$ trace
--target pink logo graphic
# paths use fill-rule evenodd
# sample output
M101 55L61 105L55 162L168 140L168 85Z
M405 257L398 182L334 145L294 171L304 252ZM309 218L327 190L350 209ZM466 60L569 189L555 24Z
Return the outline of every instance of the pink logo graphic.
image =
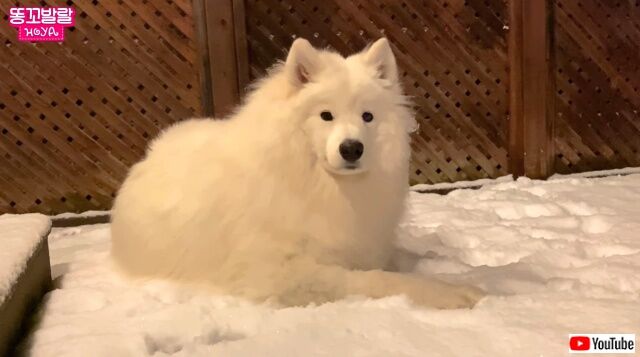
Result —
M75 10L70 7L12 7L10 11L9 19L11 26L18 28L18 40L28 42L52 41L59 42L64 40L64 27L71 27L75 25Z

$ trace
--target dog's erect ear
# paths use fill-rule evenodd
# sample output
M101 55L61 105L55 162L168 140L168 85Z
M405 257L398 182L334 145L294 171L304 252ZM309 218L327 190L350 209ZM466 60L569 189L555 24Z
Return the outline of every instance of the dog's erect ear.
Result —
M388 41L386 38L380 38L364 51L363 57L366 64L375 68L377 74L380 78L394 82L398 81L397 65L392 50Z
M291 83L298 87L299 87L309 82L313 79L313 75L319 70L317 51L306 39L298 38L293 43L289 51L285 64L285 71Z

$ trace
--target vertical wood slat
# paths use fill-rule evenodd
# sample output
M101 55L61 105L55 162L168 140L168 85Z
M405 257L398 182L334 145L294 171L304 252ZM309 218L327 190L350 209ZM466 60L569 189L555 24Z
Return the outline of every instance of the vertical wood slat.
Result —
M239 90L239 96L242 97L244 90L248 85L250 80L249 75L250 73L248 55L248 46L246 28L246 14L244 0L232 0L234 20L234 32L236 52L236 58L237 74Z
M237 103L239 91L237 77L237 73L235 41L233 27L233 13L232 2L229 0L207 0L205 3L205 13L207 25L208 43L208 50L211 67L211 73L213 104L214 113L216 117L221 117L229 113L235 104Z
M550 0L533 1L521 0L510 0L510 58L511 91L510 95L511 119L509 129L510 169L515 176L523 175L532 178L545 178L553 174L553 133L555 93L553 42L553 15Z
M523 52L523 65L527 70L523 72L523 88L524 146L524 164L525 174L531 178L546 178L553 173L553 133L555 90L555 82L553 74L553 17L551 0L542 1L524 1L523 14L528 15L523 17L523 42L525 46Z
M197 46L198 73L201 93L201 108L203 116L209 117L214 115L211 74L211 65L208 52L207 31L207 26L205 12L205 0L193 0L193 17Z
M208 116L223 117L230 113L235 105L239 103L243 89L248 83L249 77L248 54L246 39L244 0L193 0L195 26L198 37L198 49L200 61L202 101L203 112Z
M523 18L522 9L524 0L509 0L509 26L508 45L509 67L509 114L508 139L509 161L509 172L516 177L524 176L524 130L523 125L524 121L523 112L523 65L522 61L523 53L523 41L522 26Z

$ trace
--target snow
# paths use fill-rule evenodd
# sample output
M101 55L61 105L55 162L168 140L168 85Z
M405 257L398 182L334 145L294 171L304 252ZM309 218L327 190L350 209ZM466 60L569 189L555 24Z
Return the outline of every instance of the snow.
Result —
M79 213L74 213L68 212L50 216L50 218L54 220L59 219L82 218L95 217L109 215L111 211L105 210L88 210L90 211L86 211Z
M471 188L477 188L480 186L490 185L507 182L510 182L514 180L512 175L506 175L495 179L482 179L467 181L445 182L433 184L418 184L411 186L411 191L420 192L428 192L449 190ZM634 174L640 173L640 167L628 167L626 168L605 170L581 172L582 173L573 173L568 175L560 174L555 174L550 177L550 180L567 178L568 177L583 177L587 178L592 177L599 177Z
M46 216L39 214L28 214L22 215L4 214L0 216L0 306L8 296L15 283L24 270L28 261L50 227L51 222Z
M617 175L622 175L635 174L640 173L640 167L627 167L625 168L615 169L592 171L588 171L579 173L565 174L556 174L552 175L549 179L560 179L568 177L601 177Z
M109 225L105 224L53 230L50 239L52 266L59 288L48 294L42 320L31 336L27 347L33 356L79 355L118 356L170 355L183 356L425 356L559 356L568 353L568 334L573 333L640 333L640 174L601 178L560 177L547 181L534 181L524 178L491 184L477 190L458 190L444 196L411 192L410 209L400 229L399 246L417 256L401 260L406 269L456 282L477 285L490 293L472 310L433 310L414 306L401 296L375 300L357 297L318 306L280 308L266 304L257 305L230 296L215 296L162 282L133 283L125 280L116 273L109 260Z
M491 184L495 184L503 182L508 182L513 181L513 175L507 175L494 179L482 179L467 181L445 182L433 184L418 184L411 186L411 191L420 192L425 191L430 192L444 190L450 190L468 188L474 188L485 185Z

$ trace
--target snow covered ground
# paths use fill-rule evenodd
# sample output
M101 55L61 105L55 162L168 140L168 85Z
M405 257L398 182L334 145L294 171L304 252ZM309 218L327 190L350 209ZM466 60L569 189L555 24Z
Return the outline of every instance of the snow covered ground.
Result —
M626 176L602 178L560 177L548 181L502 180L478 190L459 190L444 196L411 192L410 210L401 228L399 245L420 257L412 270L424 275L434 275L450 281L477 285L490 293L474 310L437 311L413 306L401 296L375 300L358 297L319 306L288 308L253 304L229 296L211 296L158 281L135 285L122 279L114 272L108 259L109 225L54 229L50 238L51 258L58 288L48 295L42 320L25 347L35 356L141 356L145 355L216 356L559 356L568 354L568 333L640 333L640 173Z
M51 216L49 217L53 220L59 219L78 218L85 218L109 215L110 211L89 210L81 213L69 213L71 212L63 213Z
M51 222L48 217L40 214L26 214L20 215L8 214L0 215L0 305L4 302L16 282L25 269L29 260L51 226Z

